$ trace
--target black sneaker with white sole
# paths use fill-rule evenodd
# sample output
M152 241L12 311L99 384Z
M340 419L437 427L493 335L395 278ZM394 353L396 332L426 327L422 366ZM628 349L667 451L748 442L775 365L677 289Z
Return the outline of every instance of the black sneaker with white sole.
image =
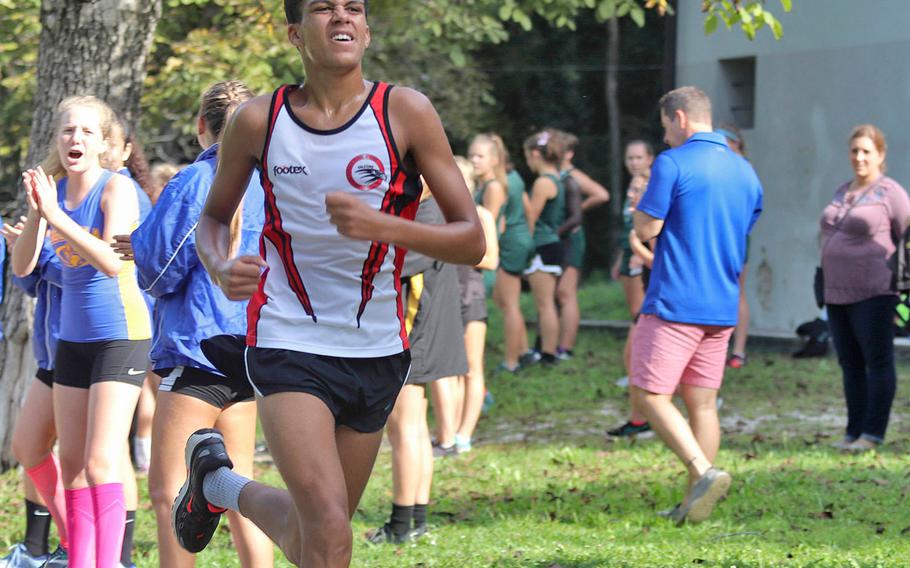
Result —
M191 553L198 553L206 547L218 526L221 516L225 509L213 506L206 500L203 490L203 481L206 475L222 467L232 468L233 464L227 455L222 434L216 429L201 429L193 433L188 439L185 452L185 457L187 468L187 479L180 491L172 509L172 525L181 546Z

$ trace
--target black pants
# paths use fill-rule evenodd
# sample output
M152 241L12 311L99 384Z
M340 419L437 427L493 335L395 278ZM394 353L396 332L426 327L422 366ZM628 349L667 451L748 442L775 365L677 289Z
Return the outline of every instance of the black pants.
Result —
M852 304L828 306L829 323L834 344L843 373L843 382L848 414L846 435L851 438L863 438L880 443L884 440L896 387L896 375L894 353L894 316L897 297L889 295L876 297Z

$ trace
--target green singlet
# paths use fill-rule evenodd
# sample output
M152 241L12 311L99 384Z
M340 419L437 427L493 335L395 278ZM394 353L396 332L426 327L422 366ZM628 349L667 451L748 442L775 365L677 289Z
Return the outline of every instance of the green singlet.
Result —
M514 275L521 275L529 265L534 253L534 243L530 233L524 209L523 198L525 191L525 184L518 172L514 170L508 173L507 199L500 211L500 216L505 218L505 228L499 239L500 251L500 266L507 272Z
M558 175L552 174L546 174L542 177L548 177L557 186L557 191L556 196L547 201L539 217L535 226L534 237L534 243L536 248L561 241L556 232L557 228L562 224L565 219L565 191L563 182Z

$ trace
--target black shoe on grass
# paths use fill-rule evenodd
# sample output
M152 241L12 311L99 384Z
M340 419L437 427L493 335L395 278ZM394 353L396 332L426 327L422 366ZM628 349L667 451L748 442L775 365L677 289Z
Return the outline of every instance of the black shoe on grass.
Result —
M607 431L608 436L615 437L632 437L647 432L651 431L650 425L646 422L639 424L633 424L630 420L620 427Z
M413 531L408 531L403 534L398 534L394 531L389 523L386 523L367 536L367 540L372 544L401 544L409 540L410 540Z
M201 429L192 434L188 439L185 454L187 469L187 479L180 491L172 509L172 525L181 546L189 552L198 553L206 547L218 526L221 516L226 509L213 506L206 499L203 492L203 481L206 475L222 467L232 468L233 464L227 456L222 434L216 429Z

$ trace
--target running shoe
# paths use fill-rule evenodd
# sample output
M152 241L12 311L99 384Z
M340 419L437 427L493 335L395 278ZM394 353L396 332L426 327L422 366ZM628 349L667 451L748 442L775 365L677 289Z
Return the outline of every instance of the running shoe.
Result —
M67 568L68 564L68 558L66 550L58 546L58 548L48 557L47 562L43 564L43 568Z
M386 523L371 533L367 537L367 541L373 544L401 544L411 539L416 529L404 533L400 535L395 532L389 523Z
M733 369L739 369L745 366L747 361L745 354L740 354L734 353L727 359L726 366Z
M0 568L40 568L46 565L49 555L32 556L28 550L24 543L19 543L12 547L10 553L6 556L0 559Z
M570 349L558 348L556 355L558 359L563 360L569 360L573 358L574 352Z
M518 363L519 368L523 368L528 367L540 362L541 358L541 354L539 352L531 350L519 356Z
M877 449L880 444L871 440L864 438L859 438L844 448L845 451L853 453L863 453Z
M712 467L701 476L697 482L693 485L684 501L669 518L678 524L682 524L686 521L696 523L706 520L711 514L716 503L726 495L732 481L731 476L725 472Z
M496 371L509 373L513 374L517 374L521 370L522 366L521 363L517 364L513 367L508 366L505 362L501 362Z
M443 458L456 457L458 453L457 449L454 443L450 446L444 447L437 442L434 442L432 445L434 458Z
M678 504L673 507L668 509L661 510L656 513L659 517L666 518L672 518L676 515L678 510L681 506L681 504Z
M628 421L624 424L617 428L607 431L607 435L613 437L632 437L647 432L651 431L651 427L647 422L639 424L634 424L630 421Z
M493 394L488 390L486 390L485 393L481 411L482 415L488 414L490 410L495 404L495 400Z
M857 439L850 436L844 436L843 438L832 443L831 447L837 450L847 450Z
M188 474L172 509L172 524L179 542L183 548L192 553L198 553L206 547L218 526L221 516L225 509L213 506L206 500L203 490L203 481L206 475L222 467L232 468L233 464L227 455L222 434L216 429L199 429L187 441L185 457Z

